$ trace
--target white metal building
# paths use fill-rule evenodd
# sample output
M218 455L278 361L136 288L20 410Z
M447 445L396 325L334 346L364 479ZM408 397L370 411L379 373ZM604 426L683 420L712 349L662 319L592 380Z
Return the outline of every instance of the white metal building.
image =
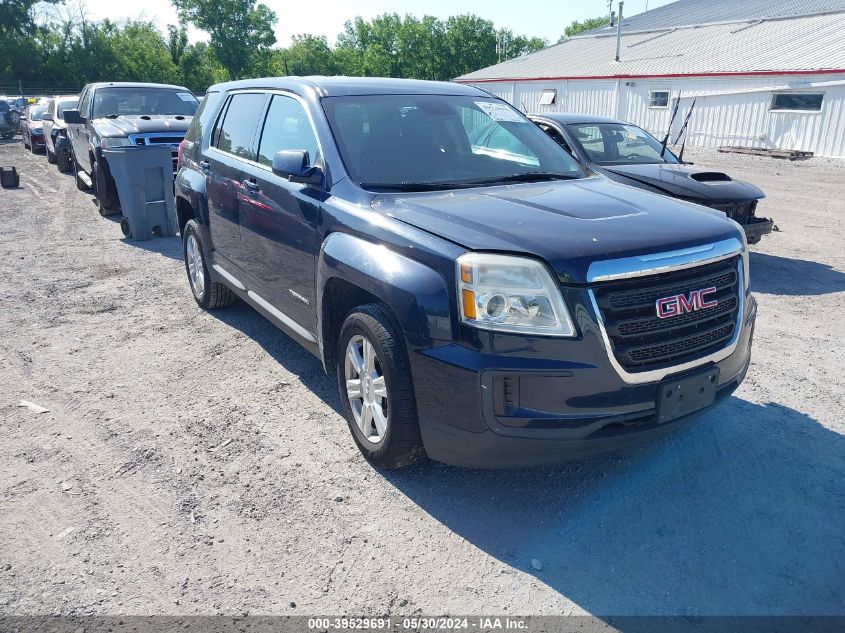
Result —
M682 0L623 20L619 62L615 61L616 29L599 28L549 48L459 77L456 81L473 84L505 99L525 112L565 111L614 117L632 121L660 138L665 134L676 98L682 99L673 127L677 132L694 98L696 102L687 133L687 144L705 146L735 145L808 151L823 156L845 157L845 0Z

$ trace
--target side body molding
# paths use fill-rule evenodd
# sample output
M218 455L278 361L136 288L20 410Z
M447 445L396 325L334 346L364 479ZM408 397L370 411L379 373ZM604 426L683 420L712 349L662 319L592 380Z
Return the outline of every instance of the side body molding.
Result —
M447 282L437 271L382 244L377 244L347 233L334 232L328 236L321 247L317 267L317 314L321 351L324 361L326 356L322 347L328 319L333 317L343 319L343 315L324 315L325 288L335 280L347 282L368 292L389 306L405 336L409 350L427 348L439 341L451 341L453 337L450 298Z

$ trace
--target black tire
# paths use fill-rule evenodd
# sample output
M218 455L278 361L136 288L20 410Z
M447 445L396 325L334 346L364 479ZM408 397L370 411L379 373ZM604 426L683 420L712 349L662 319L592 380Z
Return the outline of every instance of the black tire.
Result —
M205 256L205 246L202 241L201 234L198 223L194 220L189 220L183 231L183 255L190 288L197 304L205 311L228 306L234 302L236 295L225 285L212 280L209 271ZM195 242L200 256L200 269L203 276L203 285L202 292L198 292L192 279L191 268L189 262L189 242L192 238Z
M98 210L101 216L106 217L116 215L121 211L115 184L106 164L94 159L92 163L92 171L91 176L95 191Z
M30 135L29 140L29 147L30 151L32 154L36 154L40 153L39 151L32 142L32 139Z
M341 398L344 404L347 422L360 451L368 461L386 469L398 469L408 467L425 455L419 428L410 368L402 335L385 307L378 304L368 304L356 308L348 315L341 329L338 344L337 380ZM367 439L357 424L346 386L346 356L348 343L356 336L362 336L372 344L380 373L384 378L388 401L386 430L377 443Z
M58 170L63 173L67 173L71 171L73 163L67 150L56 153L56 162Z
M49 148L45 146L47 158L49 164L56 164L57 162L57 157L54 151L53 153Z
M23 135L22 133L22 142L24 149L31 149L31 147L29 143L27 141L26 135Z

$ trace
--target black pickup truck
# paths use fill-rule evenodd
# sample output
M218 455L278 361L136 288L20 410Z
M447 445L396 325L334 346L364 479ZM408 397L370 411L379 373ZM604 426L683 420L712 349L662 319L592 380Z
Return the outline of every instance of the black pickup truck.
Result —
M442 462L483 467L530 465L608 450L660 434L727 397L742 381L748 368L757 305L749 291L748 256L743 229L723 213L590 175L522 113L479 89L458 84L402 80L315 77L254 79L211 86L182 144L175 191L189 287L202 309L222 308L239 296L320 359L329 375L335 375L351 432L364 457L386 468L404 467L425 454ZM490 124L500 128L484 146L475 132ZM530 162L508 155L515 139Z
M167 144L171 149L175 171L178 148L199 104L196 98L187 88L169 85L140 83L111 83L87 84L81 92L78 109L65 110L64 115L78 189L94 189L99 211L104 216L119 213L120 205L117 189L101 150L105 148L136 145Z

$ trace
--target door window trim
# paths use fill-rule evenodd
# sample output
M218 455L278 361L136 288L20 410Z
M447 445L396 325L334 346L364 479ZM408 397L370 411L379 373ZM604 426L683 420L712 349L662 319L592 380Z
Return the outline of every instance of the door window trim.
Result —
M271 97L276 94L293 98L298 101L305 112L315 137L321 159L321 167L324 172L325 181L330 182L324 159L325 155L321 138L317 132L312 114L307 106L307 101L298 94L288 90L280 89L263 90L259 89L242 89L228 92L227 100L218 116L214 129L213 138L214 143L209 146L209 150L217 151L242 163L262 169L281 181L301 188L307 186L303 183L291 183L286 179L273 174L272 167L260 163L256 160L247 159L221 150L216 147L216 137L219 123L225 115L228 110L231 99L235 94L256 93ZM263 133L264 126L269 107L272 102L272 98L265 101L261 116L261 133ZM260 133L256 139L260 145Z
M319 158L319 162L313 162L313 157L308 158L312 160L311 166L319 164L322 169L324 162L324 154L322 144L311 114L307 106L307 102L293 92L280 90L267 92L270 96L266 103L261 124L261 128L257 138L258 144L258 151L260 152L261 142L269 113L270 108L273 102L273 97L280 96L290 98L297 102L304 112L308 121L312 133L316 142ZM272 172L272 168L255 160L255 163Z
M246 89L229 92L226 98L226 102L218 115L213 128L211 142L208 149L216 151L224 155L240 161L250 163L255 162L219 148L218 146L220 131L232 102L234 96L241 94L255 94L264 96L264 102L261 107L261 111L258 115L258 121L255 123L252 131L251 144L255 146L256 155L258 150L256 143L257 139L256 136L257 124L266 113L267 102L269 102L266 91L258 89Z

